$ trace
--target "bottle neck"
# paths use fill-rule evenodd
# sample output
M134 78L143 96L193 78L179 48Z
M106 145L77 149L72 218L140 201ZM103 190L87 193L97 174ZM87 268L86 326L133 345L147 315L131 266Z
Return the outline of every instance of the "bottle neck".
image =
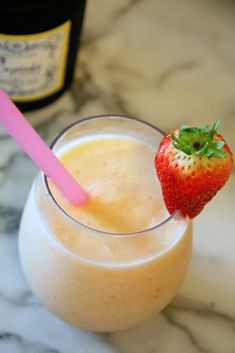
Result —
M0 10L5 10L10 11L15 10L19 11L23 11L26 9L30 10L33 9L41 8L49 6L56 5L59 3L63 2L63 0L36 0L38 1L30 0L22 0L19 4L19 0L2 0L0 3ZM66 0L67 3L71 2L71 0Z

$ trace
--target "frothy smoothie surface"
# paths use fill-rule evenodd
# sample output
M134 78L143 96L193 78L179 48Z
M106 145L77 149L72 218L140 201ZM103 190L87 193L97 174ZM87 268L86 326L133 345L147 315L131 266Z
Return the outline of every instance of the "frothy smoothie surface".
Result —
M58 203L63 209L68 214L81 223L92 228L102 231L121 234L142 231L152 227L165 219L168 215L161 194L161 189L154 168L154 158L155 150L151 147L135 138L112 135L96 135L85 139L81 139L67 145L65 149L61 150L58 154L61 161L74 176L89 194L89 201L85 206L79 207L73 207L51 183L50 187L53 195Z

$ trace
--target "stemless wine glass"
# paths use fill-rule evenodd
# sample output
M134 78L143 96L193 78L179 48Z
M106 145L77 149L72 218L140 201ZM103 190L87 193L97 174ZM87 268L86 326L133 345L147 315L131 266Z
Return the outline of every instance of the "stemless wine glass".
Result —
M168 215L157 224L152 225L147 229L134 232L117 234L95 229L79 222L74 219L57 203L47 179L43 173L39 173L33 185L25 207L20 227L19 248L22 268L34 293L46 308L65 321L79 327L94 331L107 332L126 329L136 325L161 311L174 297L183 280L188 267L191 254L191 222L177 211L173 215ZM52 150L57 154L67 146L73 145L78 140L87 136L111 136L115 135L138 139L156 151L163 134L159 129L143 121L123 116L97 116L79 121L68 127L59 134L52 143ZM75 251L72 246L74 242L78 243ZM132 217L131 212L127 217Z

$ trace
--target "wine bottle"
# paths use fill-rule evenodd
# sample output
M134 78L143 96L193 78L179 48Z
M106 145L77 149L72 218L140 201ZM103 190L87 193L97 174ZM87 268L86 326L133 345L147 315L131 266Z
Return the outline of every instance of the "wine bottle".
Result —
M0 87L4 88L7 93L22 111L26 111L36 109L44 106L52 102L68 89L72 82L84 15L86 0L1 0L0 7Z

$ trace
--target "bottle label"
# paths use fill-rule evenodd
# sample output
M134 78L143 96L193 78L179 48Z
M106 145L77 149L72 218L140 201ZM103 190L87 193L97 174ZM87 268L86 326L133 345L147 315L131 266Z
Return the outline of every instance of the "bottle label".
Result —
M10 97L17 102L28 102L44 98L53 94L60 90L63 86L64 82L67 59L71 22L69 21L51 30L35 34L25 35L12 35L0 34L0 86L3 87Z

